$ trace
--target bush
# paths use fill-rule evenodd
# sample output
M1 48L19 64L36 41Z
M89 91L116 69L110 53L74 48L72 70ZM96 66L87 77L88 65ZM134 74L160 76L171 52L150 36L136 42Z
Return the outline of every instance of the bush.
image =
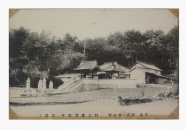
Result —
M9 85L12 86L16 86L20 85L21 86L25 86L26 85L26 81L28 77L29 76L25 73L23 72L18 72L14 74L10 74L9 77Z
M152 102L152 99L147 98L139 99L135 98L137 99L127 99L129 98L125 99L121 99L123 98L120 96L118 96L118 101L120 105L126 106L130 105L143 103Z
M53 83L53 88L57 89L59 86L63 84L63 83L64 82L59 79L53 77L49 77L47 80L47 86L48 84L47 88L49 86L49 82L52 81Z
M30 80L30 86L33 88L38 88L38 83L40 79L40 77L32 77L31 75Z
M176 89L176 93L175 91L174 96L178 96L179 94L179 87L177 87Z
M22 72L18 72L16 75L16 79L20 85L25 85L26 83L26 79L27 81L28 75L26 73Z
M19 85L19 84L16 79L16 76L14 75L9 75L9 86L15 86Z

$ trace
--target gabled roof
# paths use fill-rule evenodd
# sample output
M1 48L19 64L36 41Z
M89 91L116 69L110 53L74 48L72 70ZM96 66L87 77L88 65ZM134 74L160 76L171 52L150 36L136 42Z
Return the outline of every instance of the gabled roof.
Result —
M135 68L143 72L152 74L159 77L167 78L169 77L163 76L163 75L152 72L151 72L146 69Z
M98 64L97 66L97 61L95 60L93 61L82 61L79 66L75 69L73 70L92 70L97 67L99 70Z
M139 64L143 66L143 68L148 69L150 69L162 71L161 69L151 64L139 61L137 61L133 67L131 69L137 64Z
M121 72L121 71L125 72L127 70L125 69L129 69L128 68L121 65L116 62L105 62L104 64L100 66L101 71L114 71Z

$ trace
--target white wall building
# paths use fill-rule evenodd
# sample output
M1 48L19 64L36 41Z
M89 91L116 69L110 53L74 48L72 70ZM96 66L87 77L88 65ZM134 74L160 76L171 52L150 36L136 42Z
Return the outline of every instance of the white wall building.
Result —
M137 61L134 65L130 70L130 75L131 73L130 78L132 79L136 79L137 81L137 83L144 83L142 84L149 83L164 83L166 82L168 78L162 75L161 74L162 70L159 68L151 64Z

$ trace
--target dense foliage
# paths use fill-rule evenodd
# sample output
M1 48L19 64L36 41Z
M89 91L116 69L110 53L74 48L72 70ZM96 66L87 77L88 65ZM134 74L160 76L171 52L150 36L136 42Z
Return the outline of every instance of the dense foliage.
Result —
M60 73L67 73L74 72L74 68L76 68L82 60L97 60L99 65L103 64L105 62L117 61L119 63L125 66L130 68L137 60L147 62L155 65L163 70L163 74L167 75L172 73L178 70L177 64L179 55L178 56L179 38L179 27L176 26L172 29L166 34L160 30L148 30L144 33L134 30L130 30L123 32L118 32L111 34L106 38L100 37L92 39L88 38L89 39L79 40L76 36L74 37L67 33L64 37L58 38L51 36L50 32L43 31L39 34L31 31L22 27L18 29L10 30L9 35L9 49L10 81L14 82L17 84L23 84L22 79L24 82L28 74L36 70L41 71L46 71L50 72L48 76L54 77ZM15 82L14 79L11 77L16 76L12 70L18 74L16 75L20 75L20 80L18 77ZM25 58L19 58L20 53L25 53L27 57ZM25 75L25 79L22 73L23 69L26 69Z

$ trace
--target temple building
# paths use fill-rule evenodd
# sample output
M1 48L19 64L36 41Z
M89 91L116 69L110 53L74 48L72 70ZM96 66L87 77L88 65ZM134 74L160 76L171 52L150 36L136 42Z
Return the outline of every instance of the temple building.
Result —
M128 74L129 70L128 68L121 65L116 61L116 62L106 62L102 65L100 65L101 72L98 72L96 73L98 77L98 79L117 79L126 78L130 78L130 74L129 72Z
M98 65L96 60L92 61L82 61L79 66L75 69L74 70L82 75L79 77L84 78L94 78L94 76L99 70L100 72L100 69Z

